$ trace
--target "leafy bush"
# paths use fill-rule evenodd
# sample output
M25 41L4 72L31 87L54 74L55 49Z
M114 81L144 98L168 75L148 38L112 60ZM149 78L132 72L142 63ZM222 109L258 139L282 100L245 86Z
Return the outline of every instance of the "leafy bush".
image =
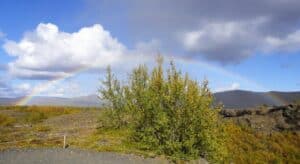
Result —
M133 70L128 79L127 85L122 85L112 73L110 68L107 69L107 74L106 79L103 83L103 88L100 89L101 94L101 98L107 102L107 108L111 109L107 114L110 118L111 122L105 125L116 128L127 127L132 128L132 133L130 139L138 143L142 149L155 151L158 153L162 153L175 158L186 159L195 159L201 156L211 161L216 162L222 161L227 157L227 152L225 144L226 140L226 132L220 121L217 109L212 109L212 95L208 87L208 82L204 81L200 86L196 80L191 80L187 74L183 76L181 72L177 70L173 62L170 63L170 66L165 73L163 69L163 61L160 56L157 61L158 65L149 72L145 65L141 65Z

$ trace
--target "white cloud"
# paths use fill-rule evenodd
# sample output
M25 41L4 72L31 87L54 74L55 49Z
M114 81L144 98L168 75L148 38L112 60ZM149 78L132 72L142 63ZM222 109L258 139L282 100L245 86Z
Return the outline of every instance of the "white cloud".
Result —
M300 49L300 30L296 30L298 31L293 32L282 38L270 36L266 37L265 40L266 43L264 48L265 52L275 51L282 52L292 52L299 51Z
M81 28L78 32L70 33L60 31L56 25L49 23L48 24L40 23L34 31L26 33L19 42L7 40L3 47L8 54L16 57L16 60L8 64L9 72L13 75L23 78L35 78L39 79L48 78L54 78L68 75L76 70L87 67L92 68L103 68L107 66L116 64L122 60L121 58L126 58L125 55L128 51L126 47L122 44L100 25L98 24L88 27Z
M225 63L233 63L245 58L252 54L255 50L257 43L260 39L258 34L256 33L256 29L263 21L263 19L258 19L258 20L247 22L228 22L212 23L208 23L203 26L199 29L194 31L185 32L182 37L182 42L184 47L187 51L194 52L199 52L203 54L207 59L214 60L220 60Z
M215 92L220 92L234 90L240 89L240 84L236 82L232 83L231 85L224 87L222 87L215 89Z
M27 92L31 89L31 85L27 83L23 83L19 85L15 88L17 88L19 90Z
M190 31L184 32L181 36L180 41L183 45L186 51L199 54L210 60L218 61L224 64L232 63L236 63L250 56L255 54L256 52L271 53L279 51L282 52L294 52L300 50L300 30L290 33L288 33L282 37L277 36L269 34L265 34L262 29L266 27L265 26L271 19L267 17L261 17L256 19L248 21L240 21L218 22L213 22L205 24L198 29Z

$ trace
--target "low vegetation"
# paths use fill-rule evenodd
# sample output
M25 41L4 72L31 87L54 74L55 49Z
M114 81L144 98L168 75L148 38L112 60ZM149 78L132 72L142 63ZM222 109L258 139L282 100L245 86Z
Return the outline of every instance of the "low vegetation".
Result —
M66 114L69 114L78 112L78 110L72 108L64 107L65 108L58 107L54 107L46 106L42 107L32 106L28 106L26 107L22 107L18 109L20 111L25 113L24 120L28 123L36 123L48 118Z
M23 113L22 109L31 107L0 107L0 150L15 148L54 147L62 147L63 143L63 135L67 133L67 144L71 147L75 148L88 149L99 151L108 151L126 153L132 153L149 157L159 156L156 151L144 149L143 145L132 141L130 137L132 133L132 129L128 127L118 128L104 128L101 122L97 121L100 115L101 120L109 120L109 117L107 117L108 109L76 108L55 107L55 110L61 109L62 111L70 108L71 112L61 112L66 114L48 116L39 122L35 122L28 126L28 123L24 121L25 113L33 112L33 109ZM228 155L224 162L227 163L300 163L300 139L299 132L290 130L284 131L274 131L271 133L266 133L263 131L258 131L247 126L241 126L226 118L223 122L225 126L228 135L226 145L225 145L228 150ZM34 107L40 110L46 109L48 107Z
M228 143L228 148L230 153L230 157L228 160L235 163L300 163L300 137L299 132L290 131L286 131L278 132L280 131L275 131L271 133L266 133L262 131L257 131L249 127L242 127L232 123L228 123L226 127L230 135L230 140Z
M0 126L7 126L11 125L15 122L15 118L14 120L13 118L8 116L4 114L0 114Z
M55 132L57 129L52 125L46 125L42 122L46 120L64 115L76 114L84 110L82 109L70 107L62 107L40 106L0 106L0 150L11 148L34 147L55 146L59 146L62 142L61 138L62 134ZM61 125L63 129L63 125Z

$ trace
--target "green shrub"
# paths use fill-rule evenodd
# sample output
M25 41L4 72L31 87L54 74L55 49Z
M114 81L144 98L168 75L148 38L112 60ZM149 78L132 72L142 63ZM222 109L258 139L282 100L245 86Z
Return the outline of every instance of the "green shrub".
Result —
M163 61L161 57L157 61L158 65L149 72L145 65L141 65L133 70L129 77L126 85L122 85L112 73L110 68L107 69L107 76L105 81L103 81L103 88L100 89L101 94L101 98L107 102L107 108L111 109L107 114L111 121L108 125L118 129L124 126L134 129L130 139L140 144L142 149L151 150L170 156L176 159L195 159L201 156L213 162L223 161L227 157L226 142L226 132L220 121L217 109L212 109L212 95L208 87L208 82L204 81L200 86L196 80L191 80L187 74L183 76L181 72L177 70L173 62L170 63L170 68L165 72L163 69Z

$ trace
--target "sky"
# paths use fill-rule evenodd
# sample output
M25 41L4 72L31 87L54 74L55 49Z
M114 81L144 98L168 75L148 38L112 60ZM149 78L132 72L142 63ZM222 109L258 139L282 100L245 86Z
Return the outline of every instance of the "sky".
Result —
M211 90L215 92L238 89L256 91L300 91L300 0L229 0L225 1L215 0L119 0L0 0L0 97L43 96L72 97L96 94L105 73L105 69L109 64L116 75L125 80L126 76L131 69L139 64L147 64L151 68L158 53L165 57L165 61L174 60L177 66L184 72L188 72L192 78L201 81L207 78Z

